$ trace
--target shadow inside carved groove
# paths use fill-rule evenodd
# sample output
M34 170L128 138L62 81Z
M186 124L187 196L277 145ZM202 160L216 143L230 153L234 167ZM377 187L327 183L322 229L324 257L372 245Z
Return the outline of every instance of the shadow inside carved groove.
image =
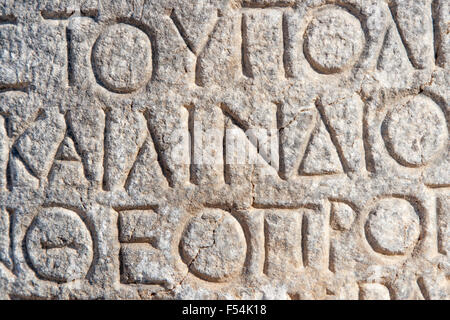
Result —
M450 251L449 145L448 40L446 25L449 1L309 1L285 0L178 1L104 1L99 5L95 0L72 6L59 1L22 6L19 1L2 4L0 28L0 299L229 299L448 299L450 278L446 273Z
M11 14L7 15L0 15L0 25L5 24L16 24L17 22L17 17Z

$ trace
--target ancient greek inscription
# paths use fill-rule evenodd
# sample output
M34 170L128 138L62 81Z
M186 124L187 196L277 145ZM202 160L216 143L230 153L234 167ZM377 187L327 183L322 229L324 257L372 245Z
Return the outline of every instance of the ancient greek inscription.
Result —
M104 1L12 1L0 6L0 298L65 299L384 299L450 299L450 124L449 65L450 59L449 2L445 0L363 1L350 0Z

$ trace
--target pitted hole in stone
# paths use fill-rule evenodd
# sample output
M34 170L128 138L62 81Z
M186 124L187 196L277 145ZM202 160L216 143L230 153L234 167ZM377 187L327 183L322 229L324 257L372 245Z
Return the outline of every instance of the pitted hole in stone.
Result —
M27 233L26 240L26 246L28 255L33 268L39 277L49 280L59 282L68 282L76 279L80 279L84 278L90 267L93 257L93 245L90 233L82 220L76 213L66 209L60 208L50 208L44 210L36 217Z
M182 259L188 266L190 271L195 275L204 280L216 282L224 282L236 275L242 270L245 261L247 248L245 236L241 226L235 218L227 212L219 209L205 209L200 215L191 219L185 229L180 244L180 248Z
M439 106L431 99L423 95L419 95L397 105L388 115L384 125L386 130L383 135L388 150L392 157L404 166L413 167L418 167L423 166L430 162L445 146L447 141L448 131L445 117Z
M130 93L138 89L144 85L150 80L152 72L152 52L150 39L143 31L133 26L123 23L119 23L108 28L97 40L94 46L92 61L96 77L98 81L111 91L118 93Z
M320 73L327 74L332 74L342 72L355 64L361 55L364 47L365 37L360 20L345 10L336 8L327 8L317 13L306 29L304 45L304 52L306 57L313 69Z
M420 219L413 206L406 200L395 198L387 198L379 201L370 212L365 225L365 231L367 239L374 251L386 255L405 255L418 241L420 234Z

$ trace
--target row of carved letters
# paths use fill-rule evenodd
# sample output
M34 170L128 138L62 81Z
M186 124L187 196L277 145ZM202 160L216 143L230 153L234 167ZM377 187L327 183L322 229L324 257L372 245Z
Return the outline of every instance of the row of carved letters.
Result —
M170 11L172 12L170 16L178 30L181 35L185 40L187 48L193 52L197 58L200 54L199 49L187 40L188 39L184 33L186 32L178 19L175 11ZM417 59L411 55L411 51L408 47L408 43L405 43L403 38L401 37L403 41L403 45L405 46L405 52L408 52L408 56L410 60L412 65L417 68L424 68L425 66L420 65L420 67L416 61ZM44 17L51 17L51 19L60 16L60 19L69 19L72 17L65 12L59 14L57 13L43 14ZM246 66L244 65L250 61L248 57L242 57L243 61L243 72L252 75L251 66ZM6 90L8 86L13 90L18 84L4 84ZM71 68L75 67L72 62L68 63L69 67L69 73ZM70 41L72 40L68 36L67 43L68 47L71 47ZM247 49L243 48L242 54L248 54ZM202 36L207 40L210 35L206 34ZM11 20L10 18L4 21L16 21L15 19ZM214 28L208 32L213 33ZM440 47L439 45L435 45L436 49ZM245 46L245 40L241 45ZM69 82L71 78L70 73L69 75ZM395 19L395 15L392 15L393 19ZM398 23L393 23L393 25L398 25ZM200 42L205 44L205 40ZM66 57L70 60L72 57ZM403 33L401 32L398 34L402 35ZM72 50L68 50L69 53ZM289 75L289 72L285 73ZM145 84L141 84L142 87ZM438 39L438 37L435 38ZM196 83L199 84L199 82Z

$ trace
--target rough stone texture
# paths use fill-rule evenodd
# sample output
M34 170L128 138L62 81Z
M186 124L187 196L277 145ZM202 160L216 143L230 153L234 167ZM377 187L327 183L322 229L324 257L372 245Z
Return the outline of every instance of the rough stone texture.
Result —
M450 93L450 2L446 0L177 0L49 0L27 1L0 0L0 299L450 299Z

